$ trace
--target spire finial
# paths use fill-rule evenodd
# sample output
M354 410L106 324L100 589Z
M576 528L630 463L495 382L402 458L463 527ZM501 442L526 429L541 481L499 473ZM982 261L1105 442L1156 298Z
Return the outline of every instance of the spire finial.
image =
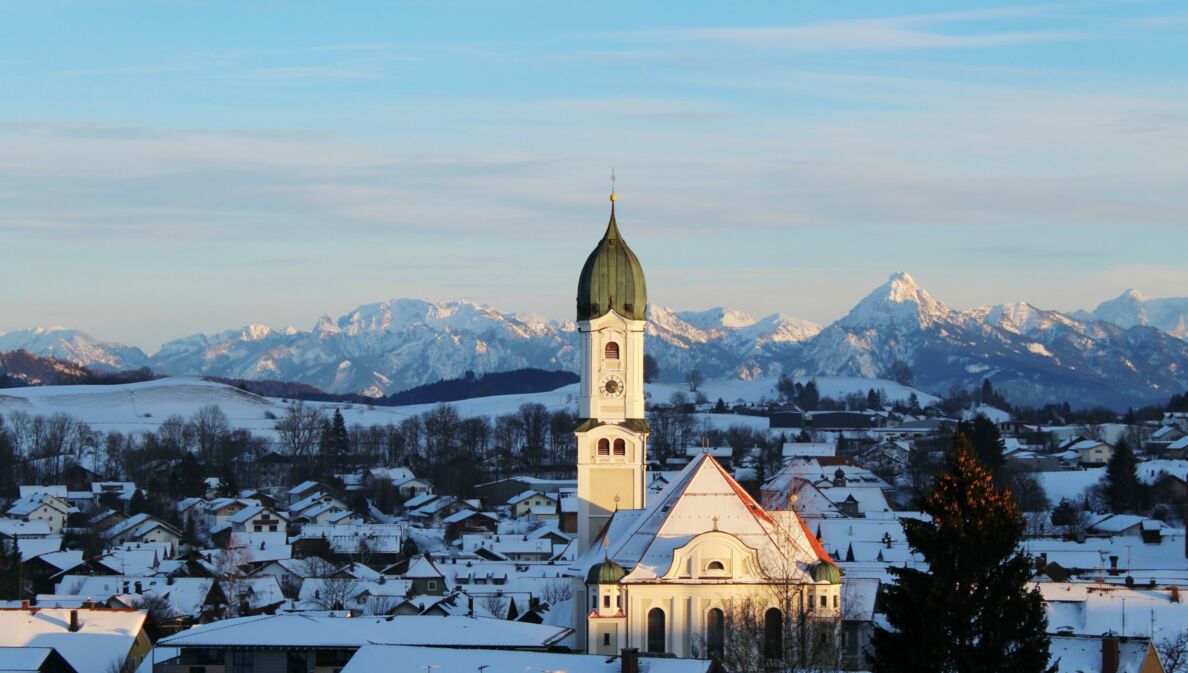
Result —
M612 166L611 179L611 187L610 200L612 203L612 210L617 199L615 188L615 172Z

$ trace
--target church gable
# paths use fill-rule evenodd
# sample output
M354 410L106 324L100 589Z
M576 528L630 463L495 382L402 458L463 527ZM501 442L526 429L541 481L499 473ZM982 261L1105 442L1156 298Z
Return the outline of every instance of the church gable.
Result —
M766 580L765 575L760 565L757 550L747 546L734 536L720 531L709 531L696 536L688 544L675 550L671 565L662 578L667 581L707 581L712 582L735 581L749 582Z
M756 555L759 565L768 575L787 579L807 577L807 567L828 556L818 551L810 534L798 525L780 526L710 455L703 455L688 466L647 509L635 516L621 518L618 513L604 534L609 536L610 557L630 570L625 582L645 582L667 577L674 568L674 558L681 548L693 549L696 537L716 531L736 541L738 556L746 556L748 548Z

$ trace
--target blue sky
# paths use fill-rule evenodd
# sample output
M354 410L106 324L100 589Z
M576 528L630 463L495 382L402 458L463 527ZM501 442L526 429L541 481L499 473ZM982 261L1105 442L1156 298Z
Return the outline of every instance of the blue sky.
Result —
M155 350L163 339L256 323L310 328L318 316L389 298L472 299L506 310L569 318L578 268L606 225L609 171L617 170L621 230L646 265L651 301L681 310L727 305L759 315L778 311L820 322L834 320L895 270L907 270L939 299L956 307L1024 300L1049 309L1089 308L1131 286L1155 296L1188 295L1188 6L1176 2L960 3L579 3L0 2L0 331L58 323Z

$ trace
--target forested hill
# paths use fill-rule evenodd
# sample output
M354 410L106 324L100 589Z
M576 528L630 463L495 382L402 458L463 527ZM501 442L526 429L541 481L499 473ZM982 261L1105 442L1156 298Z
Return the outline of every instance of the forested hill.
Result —
M461 378L445 380L419 386L393 394L383 399L383 405L404 405L455 401L479 397L546 392L577 382L579 378L576 374L566 371L550 371L533 368L525 368L504 372L494 372L479 376L469 371Z

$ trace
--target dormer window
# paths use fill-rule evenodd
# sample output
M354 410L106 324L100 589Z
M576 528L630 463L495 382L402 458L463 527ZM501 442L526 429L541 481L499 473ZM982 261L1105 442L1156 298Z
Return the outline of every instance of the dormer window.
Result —
M618 343L611 341L606 344L604 351L604 357L608 360L618 360L620 357L620 349Z

